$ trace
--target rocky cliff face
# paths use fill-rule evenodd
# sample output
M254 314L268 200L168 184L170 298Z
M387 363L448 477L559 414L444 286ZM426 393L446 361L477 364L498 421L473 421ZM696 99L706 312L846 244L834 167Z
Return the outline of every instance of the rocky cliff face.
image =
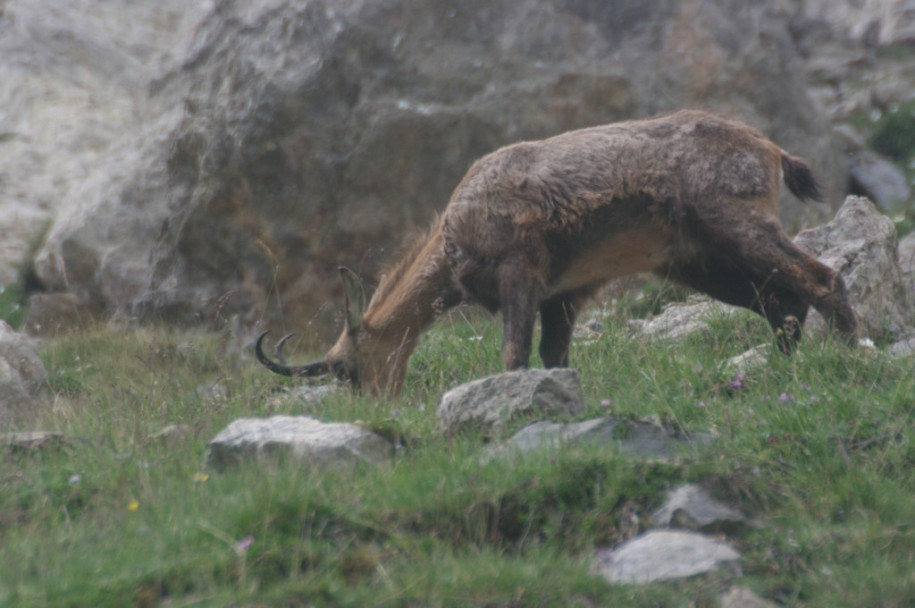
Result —
M50 218L54 221L34 264L47 293L34 299L30 324L34 331L93 315L117 315L189 324L234 318L243 332L262 319L296 329L330 326L330 315L321 308L336 298L336 267L342 263L366 274L376 272L409 227L428 223L475 158L505 143L688 106L724 111L758 126L779 144L810 161L826 183L833 202L840 202L847 178L840 147L823 112L806 91L804 66L797 55L797 10L789 12L778 2L738 3L716 0L653 3L585 0L408 3L404 0L255 0L184 4L115 2L101 13L84 0L11 1L0 16L1 43L16 52L0 54L0 70L16 82L19 93L0 92L0 132L0 207L16 209L20 252ZM820 219L831 211L785 200L782 219L793 229Z

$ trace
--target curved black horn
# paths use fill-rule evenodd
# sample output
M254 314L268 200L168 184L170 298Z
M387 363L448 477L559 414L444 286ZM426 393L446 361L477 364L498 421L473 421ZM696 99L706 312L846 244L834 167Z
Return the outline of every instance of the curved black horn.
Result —
M329 364L324 360L319 361L299 366L290 366L286 365L282 352L283 345L294 334L290 334L281 339L277 346L277 357L280 362L274 362L263 352L262 343L269 331L264 331L257 339L255 347L255 353L259 362L272 372L285 376L296 377L311 377L324 375L330 372Z
M278 363L282 366L287 366L287 363L283 354L283 350L285 343L295 335L294 333L290 333L280 339L275 348L276 355Z

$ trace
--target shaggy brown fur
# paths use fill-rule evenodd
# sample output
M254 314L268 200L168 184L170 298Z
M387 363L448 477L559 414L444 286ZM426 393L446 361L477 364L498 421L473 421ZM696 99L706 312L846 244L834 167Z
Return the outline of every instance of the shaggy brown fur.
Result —
M838 275L793 244L783 231L775 215L780 180L801 199L821 197L810 168L744 124L699 111L683 111L672 115L575 131L544 140L511 145L483 157L471 167L432 230L389 270L363 313L361 284L351 273L342 270L347 303L347 327L324 361L296 368L270 362L257 344L258 357L275 372L306 376L330 369L368 392L400 392L408 360L418 338L439 313L466 298L503 314L504 328L502 354L506 370L528 366L535 320L539 312L542 328L540 355L545 367L568 366L569 343L575 318L587 300L610 279L648 270L729 303L752 309L767 319L787 353L797 341L809 306L815 306L849 342L856 336L856 320Z

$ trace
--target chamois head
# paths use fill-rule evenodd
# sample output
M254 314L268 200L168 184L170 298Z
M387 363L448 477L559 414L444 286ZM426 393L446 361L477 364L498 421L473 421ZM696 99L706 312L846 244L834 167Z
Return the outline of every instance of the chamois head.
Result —
M264 332L258 337L255 349L258 360L274 373L294 377L317 377L333 374L341 381L367 393L376 394L391 387L390 383L400 381L391 370L389 359L390 349L379 348L379 340L363 321L366 305L365 289L360 278L352 270L343 267L339 269L344 288L345 318L343 331L337 341L321 360L299 366L290 366L286 364L282 351L284 344L294 334L289 334L279 341L276 348L277 361L273 361L263 352L262 341L269 332Z

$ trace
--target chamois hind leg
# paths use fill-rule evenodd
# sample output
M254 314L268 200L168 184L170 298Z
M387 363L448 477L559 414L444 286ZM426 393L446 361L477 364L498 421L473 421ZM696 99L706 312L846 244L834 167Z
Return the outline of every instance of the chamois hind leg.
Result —
M569 350L576 317L583 303L592 293L593 289L585 289L576 292L561 294L544 301L540 305L541 327L541 338L539 353L545 368L569 367Z
M789 354L801 339L801 329L809 307L791 291L775 284L772 280L738 267L729 258L711 258L700 262L682 263L669 268L661 275L693 288L725 303L750 309L766 319L777 337L780 350Z
M848 299L844 284L836 272L818 261L792 242L783 231L776 219L751 212L738 217L717 216L716 220L696 223L698 241L704 244L707 256L721 258L753 277L764 280L760 306L766 306L766 292L772 293L780 302L782 316L794 315L800 321L803 315L797 314L805 306L814 306L846 342L853 343L857 336L857 321Z
M498 269L498 287L503 319L502 359L507 371L528 367L532 348L533 331L541 292L541 287L537 278L530 266L520 259L514 259L503 262Z

